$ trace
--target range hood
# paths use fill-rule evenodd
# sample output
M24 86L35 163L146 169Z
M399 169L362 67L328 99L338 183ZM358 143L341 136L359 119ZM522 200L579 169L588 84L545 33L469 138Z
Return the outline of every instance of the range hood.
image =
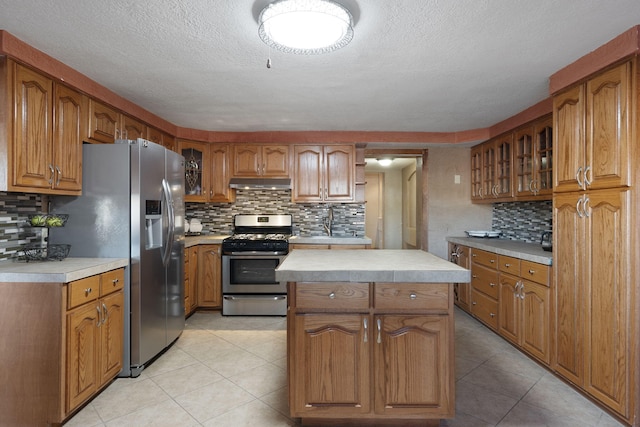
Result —
M287 178L231 178L229 185L230 188L239 189L251 189L274 190L291 189L291 179Z

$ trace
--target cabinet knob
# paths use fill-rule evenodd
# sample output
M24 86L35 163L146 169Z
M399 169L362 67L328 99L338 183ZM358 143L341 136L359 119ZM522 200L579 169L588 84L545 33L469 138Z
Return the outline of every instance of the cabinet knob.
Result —
M472 304L473 305L477 305L477 302L473 301Z
M477 275L473 274L472 277L472 278L476 279L474 278L477 278Z
M528 274L533 274L531 275L535 274L535 270L531 269L527 271L530 273Z
M416 293L412 292L409 297L410 297L411 300L415 300L417 297Z
M497 286L493 283L489 283L490 287L494 287Z
M115 278L117 279L113 279L112 282L113 286L116 286L119 281L119 279Z
M92 288L86 288L84 292L85 292L85 296L90 296L88 295L92 292Z
M332 292L328 295L330 299L335 299L335 292Z
M493 317L491 318L495 317L495 313L490 313L490 317Z
M511 264L509 263L505 263L505 265L504 263L505 267L509 268L510 266L511 268Z
M496 260L492 259L491 258L490 263L494 264L492 263L495 263L495 261Z

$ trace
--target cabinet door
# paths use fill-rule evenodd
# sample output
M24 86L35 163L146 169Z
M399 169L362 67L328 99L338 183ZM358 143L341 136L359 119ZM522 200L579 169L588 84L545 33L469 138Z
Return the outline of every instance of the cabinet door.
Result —
M339 146L326 146L324 156L324 166L325 170L324 177L324 182L325 192L324 199L327 201L348 201L353 200L355 188L355 175L354 146L348 145L343 145Z
M553 120L552 116L549 116L536 123L534 129L535 148L534 155L534 182L533 187L535 190L536 194L547 196L551 194L553 190L553 130L552 126Z
M101 375L98 371L98 351L100 343L100 332L98 326L100 319L100 310L98 302L84 304L78 309L69 313L67 317L67 399L66 412L71 411L93 395L101 381Z
M516 277L504 274L500 274L499 283L499 314L498 331L503 337L516 344L519 344L520 329L520 300L519 293L520 281Z
M101 306L102 314L101 323L99 328L100 332L100 360L99 371L101 375L100 386L114 378L122 369L124 320L124 295L123 291L118 291L107 296L99 301Z
M550 291L549 287L526 281L522 281L519 294L520 312L519 323L520 321L520 338L519 343L523 349L548 365L550 355L549 351L550 337L549 319L550 315L549 302L549 295ZM500 322L502 322L502 311L500 314Z
M13 145L13 178L11 182L16 186L45 189L51 188L54 181L54 169L52 157L52 145L51 124L53 84L51 80L21 65L16 65L14 87L15 117Z
M141 138L146 138L147 132L146 125L138 120L126 115L121 115L121 137L125 139L134 140Z
M101 143L113 143L116 139L120 137L119 129L120 123L120 115L118 111L94 99L89 99L89 111L88 140L92 142Z
M293 339L290 345L290 369L293 373L288 377L293 380L290 386L290 401L291 415L295 417L311 417L315 414L326 416L329 412L335 419L343 416L370 413L370 348L374 343L374 336L371 332L370 317L364 314L298 314L293 316L294 328ZM406 373L411 371L404 371L402 379L406 379Z
M86 133L86 129L87 97L63 85L56 84L54 88L55 114L53 132L53 163L55 170L55 177L54 188L61 190L80 191L82 187L82 149L83 139Z
M515 192L517 197L526 197L534 194L534 157L535 153L534 130L531 125L519 130L515 134L515 154L516 158L515 163L515 171L516 179Z
M222 303L221 298L221 245L201 245L198 250L198 305L202 307L220 307Z
M589 192L585 210L586 214L582 220L588 224L584 238L580 246L586 261L584 278L585 300L579 309L587 311L585 352L590 368L585 370L585 389L592 395L620 414L626 416L629 403L628 391L631 379L629 369L630 361L629 357L631 334L629 321L631 308L629 295L631 290L632 264L638 260L631 258L632 248L630 242L630 191L614 189Z
M222 202L226 203L235 201L235 191L229 188L230 167L231 163L230 158L230 145L225 145L215 144L210 146L210 156L211 180L209 201L214 202Z
M296 145L294 148L294 171L293 200L297 202L312 201L322 201L323 189L322 185L323 179L322 169L323 161L323 153L322 146L316 146Z
M496 174L496 156L495 145L493 141L482 144L482 193L484 198L492 199L496 198L495 192Z
M575 191L582 189L576 178L578 172L584 170L584 152L585 148L584 141L584 84L566 91L554 97L553 104L553 115L554 119L553 132L556 145L554 152L554 167L556 171L554 175L554 191L558 192Z
M280 146L266 146L262 147L262 156L261 160L262 164L262 176L269 177L289 177L289 165L290 161L289 154L289 146L282 145Z
M552 363L554 370L575 384L582 386L583 382L584 360L584 324L587 314L584 307L584 294L586 290L583 282L586 278L584 277L584 221L577 215L576 206L581 203L581 195L577 193L554 194L553 205L553 220L555 231L553 235L555 288L555 352Z
M494 187L495 188L494 193L498 199L509 200L513 195L513 178L512 174L513 162L513 134L508 134L497 139L495 143L496 163L496 181Z
M181 140L179 143L179 151L185 159L185 202L205 202L208 200L210 188L209 179L209 147L208 143Z
M260 175L261 169L260 146L256 145L238 144L233 145L234 153L233 160L234 164L233 171L233 176L240 177L255 177Z
M627 62L590 80L586 84L586 116L587 120L586 137L585 167L590 169L584 171L584 179L590 183L586 186L591 189L606 188L630 185L630 169L632 165L629 147L630 141L629 132L631 83L630 85L631 64Z
M384 315L375 317L374 352L375 403L374 412L378 414L391 415L395 414L410 415L428 414L432 416L438 415L445 417L454 416L454 401L449 399L453 385L453 364L449 357L453 352L453 344L450 339L453 335L452 323L448 316L417 316Z
M189 248L188 247L189 267L189 290L190 308L185 312L193 312L197 308L198 304L198 279L197 275L198 271L198 246L194 246Z
M471 176L471 200L480 200L483 198L482 193L482 146L478 145L471 149L471 164L470 168Z

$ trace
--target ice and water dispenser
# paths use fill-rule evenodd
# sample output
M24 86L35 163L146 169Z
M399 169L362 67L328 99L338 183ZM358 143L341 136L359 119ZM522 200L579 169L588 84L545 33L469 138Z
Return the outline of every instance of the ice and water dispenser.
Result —
M160 200L145 200L145 231L146 239L145 248L148 249L162 247L162 231L163 227L162 214L162 204Z

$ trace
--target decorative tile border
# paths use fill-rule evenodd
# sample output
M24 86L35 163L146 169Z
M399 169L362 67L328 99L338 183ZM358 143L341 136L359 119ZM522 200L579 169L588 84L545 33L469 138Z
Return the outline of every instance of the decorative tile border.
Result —
M329 207L333 206L334 213L333 232L334 236L354 236L363 237L365 233L365 207L363 203L341 204L335 204L321 203L315 204L295 203L291 202L291 190L244 190L238 189L236 195L236 202L232 204L216 204L186 203L185 207L187 219L200 218L204 230L212 234L230 234L232 230L233 216L237 214L292 214L294 234L307 236L326 235L323 226L323 219L327 217Z
M497 203L493 204L492 230L501 231L501 238L512 240L534 243L540 242L542 232L552 230L552 201L532 201L530 202L513 202Z
M17 257L23 245L40 242L42 229L29 227L27 224L27 214L42 212L42 200L41 196L37 194L15 193L0 192L0 261L11 259Z

